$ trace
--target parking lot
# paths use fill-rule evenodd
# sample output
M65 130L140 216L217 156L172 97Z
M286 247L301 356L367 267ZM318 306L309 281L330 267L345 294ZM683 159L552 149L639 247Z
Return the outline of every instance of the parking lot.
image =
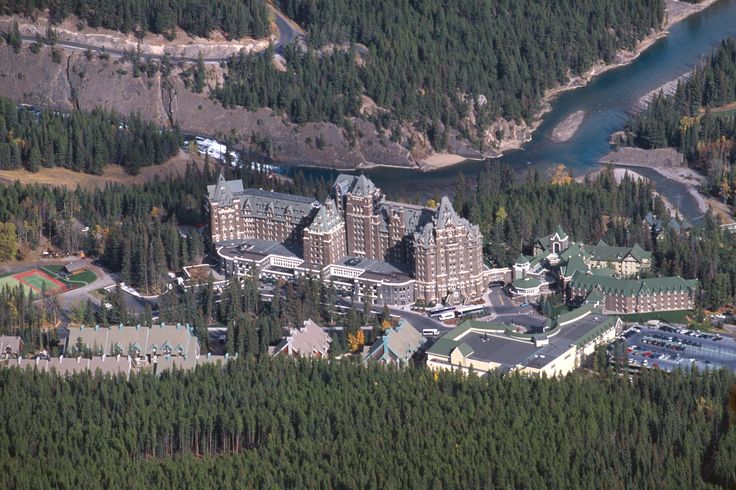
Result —
M664 325L657 328L641 326L634 326L623 333L621 337L626 343L630 366L637 368L656 368L669 371L679 368L685 370L690 370L693 366L700 370L725 368L736 371L736 341L728 337Z

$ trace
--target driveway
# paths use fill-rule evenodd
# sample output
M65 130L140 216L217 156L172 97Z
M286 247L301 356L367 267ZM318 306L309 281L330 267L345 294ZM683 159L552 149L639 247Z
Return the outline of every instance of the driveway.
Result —
M88 285L60 294L58 298L62 308L66 310L81 302L85 302L89 299L98 306L101 302L95 297L88 294L98 289L110 286L115 284L115 280L102 269L96 266L90 265L87 269L95 273L97 279Z

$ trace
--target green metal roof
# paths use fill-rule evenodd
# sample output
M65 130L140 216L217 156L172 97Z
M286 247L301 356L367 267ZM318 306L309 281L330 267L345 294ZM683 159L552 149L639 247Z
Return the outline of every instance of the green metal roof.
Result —
M473 353L473 351L472 347L467 344L463 342L458 345L457 348L464 357L467 357Z
M522 288L530 288L537 287L541 286L541 281L537 279L528 277L521 279L517 280L512 283L512 287L517 288L515 289Z
M583 336L573 343L578 347L581 347L598 337L600 334L615 324L619 317L613 316L612 317L608 317L593 329L588 332Z
M573 275L571 283L572 288L590 291L597 289L606 294L610 294L628 296L634 296L657 293L678 291L692 291L698 289L699 285L697 282L687 281L678 276L640 279L620 279L595 275L589 275L578 272Z
M599 261L614 262L618 262L630 255L640 262L644 260L651 260L653 253L643 250L638 244L631 247L615 247L608 245L605 241L600 240L597 245L585 245L585 250L590 254L592 259Z

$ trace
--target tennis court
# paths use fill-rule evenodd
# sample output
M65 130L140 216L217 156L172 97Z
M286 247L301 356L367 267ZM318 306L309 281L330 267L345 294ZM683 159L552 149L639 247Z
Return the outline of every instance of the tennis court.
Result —
M32 287L36 292L40 292L45 289L46 293L56 293L61 292L67 289L63 283L53 278L44 272L37 269L32 269L32 270L16 274L13 277L19 281Z

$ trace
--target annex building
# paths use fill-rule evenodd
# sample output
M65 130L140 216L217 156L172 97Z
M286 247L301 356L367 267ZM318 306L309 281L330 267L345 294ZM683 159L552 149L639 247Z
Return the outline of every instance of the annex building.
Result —
M618 317L605 315L597 303L589 303L575 310L561 315L554 321L548 320L540 332L518 333L512 325L475 320L467 320L435 342L427 351L427 366L434 370L454 370L481 375L491 372L509 373L514 372L524 373L533 376L564 376L580 366L594 353L596 346L609 343L621 331L623 323Z
M436 209L391 201L367 177L342 174L335 179L330 196L322 203L310 198L256 189L244 189L241 181L226 181L221 174L216 184L208 186L207 205L210 216L210 230L223 270L230 275L291 278L301 276L319 277L329 280L361 302L367 300L377 304L409 304L417 301L432 302L447 301L458 303L481 296L493 272L484 265L482 253L483 238L478 227L457 215L448 198L444 197Z
M565 291L572 302L581 302L594 293L601 302L601 306L605 312L621 314L693 309L699 290L698 280L685 280L679 277L664 277L640 278L652 270L652 253L644 250L638 245L630 247L617 247L609 245L602 239L595 245L573 242L559 225L555 232L536 241L533 247L533 256L520 256L513 267L514 279L511 289L512 294L530 299L559 290Z

